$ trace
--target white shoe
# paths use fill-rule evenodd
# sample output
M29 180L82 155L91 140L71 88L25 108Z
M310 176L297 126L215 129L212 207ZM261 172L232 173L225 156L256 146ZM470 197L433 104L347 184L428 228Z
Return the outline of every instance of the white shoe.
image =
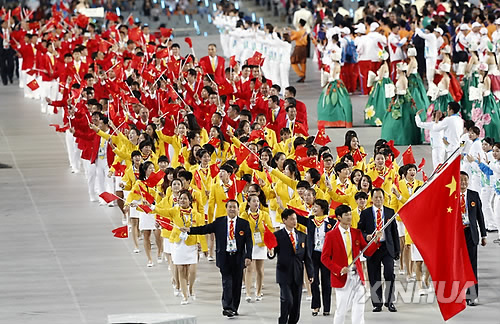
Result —
M256 302L261 301L262 301L263 298L262 295L260 296L256 296L255 299Z
M151 260L149 263L148 261L147 267L149 268L154 266L153 262Z
M184 299L181 301L181 305L187 305L189 303L188 299Z
M311 301L312 300L312 296L307 296L306 299L306 301Z
M136 247L133 251L133 253L137 254L138 253L141 251L137 248Z
M209 261L214 261L215 260L212 256L208 256L207 259Z
M399 270L399 275L404 275L405 273L405 271L403 270Z
M246 302L250 303L252 299L250 296L246 296L245 301L246 299Z
M193 295L188 296L194 301L196 300L196 295L193 294Z
M181 292L180 289L174 289L174 296L177 297L181 296Z
M157 263L160 264L163 262L163 258L162 257L158 257L157 259Z

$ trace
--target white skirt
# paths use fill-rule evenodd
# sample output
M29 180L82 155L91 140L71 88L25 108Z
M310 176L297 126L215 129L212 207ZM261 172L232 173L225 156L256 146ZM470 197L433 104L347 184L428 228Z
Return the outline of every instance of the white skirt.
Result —
M269 215L271 219L273 227L275 228L279 227L280 223L281 222L276 221L276 217L277 211L275 210L269 210Z
M412 244L411 247L411 257L412 261L423 261L423 259L419 251L415 245L416 244Z
M198 249L197 244L191 245L186 245L182 239L180 242L172 244L172 252L171 250L173 265L181 265L198 264Z
M153 214L147 214L142 212L138 212L139 216L139 230L155 230L156 228L156 224L155 215Z
M170 241L169 238L165 238L164 236L163 241L163 249L164 253L169 254L171 254L173 249L173 245Z
M262 260L267 259L267 249L264 245L264 247L257 246L259 245L253 245L252 254L252 260Z
M130 208L130 213L129 218L140 218L139 212L140 213L136 208Z
M398 220L396 220L397 222L397 226L399 237L404 237L405 235L405 227L403 222Z
M124 190L120 187L120 183L122 182L122 177L118 176L113 176L115 191L122 191Z

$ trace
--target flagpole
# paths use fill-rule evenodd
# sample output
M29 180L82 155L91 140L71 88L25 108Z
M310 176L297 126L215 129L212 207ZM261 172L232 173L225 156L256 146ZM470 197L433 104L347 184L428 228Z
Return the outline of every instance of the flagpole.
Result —
M377 238L373 236L376 232L372 233L372 239L368 242L366 246L353 260L348 266L350 269L361 256ZM442 164L442 165L446 164L452 158L454 158L456 153L461 149L463 149L465 143L461 143L461 144ZM383 231L395 220L398 215L399 217L399 213L395 213L384 225L381 230L382 231ZM427 183L437 174L438 170L438 168L436 168L433 173L429 178L424 184L423 186ZM401 207L402 208L409 200Z

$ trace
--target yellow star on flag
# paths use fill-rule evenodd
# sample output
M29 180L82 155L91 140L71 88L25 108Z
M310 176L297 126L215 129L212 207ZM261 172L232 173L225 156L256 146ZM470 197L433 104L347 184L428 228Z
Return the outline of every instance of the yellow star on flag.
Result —
M457 183L454 177L452 177L451 183L447 184L449 185L444 186L450 189L449 197L450 196L457 190Z
M450 207L448 207L447 210L448 213L451 213L453 209Z

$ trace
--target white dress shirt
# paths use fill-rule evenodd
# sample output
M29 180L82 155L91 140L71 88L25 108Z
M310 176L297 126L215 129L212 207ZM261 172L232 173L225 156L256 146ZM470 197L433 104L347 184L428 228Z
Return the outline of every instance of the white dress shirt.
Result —
M463 119L457 114L453 114L455 115L445 117L443 120L438 122L434 127L434 131L438 131L443 130L444 132L444 136L447 140L449 144L446 148L446 152L452 152L457 149L460 145L460 138L462 134L463 130Z

